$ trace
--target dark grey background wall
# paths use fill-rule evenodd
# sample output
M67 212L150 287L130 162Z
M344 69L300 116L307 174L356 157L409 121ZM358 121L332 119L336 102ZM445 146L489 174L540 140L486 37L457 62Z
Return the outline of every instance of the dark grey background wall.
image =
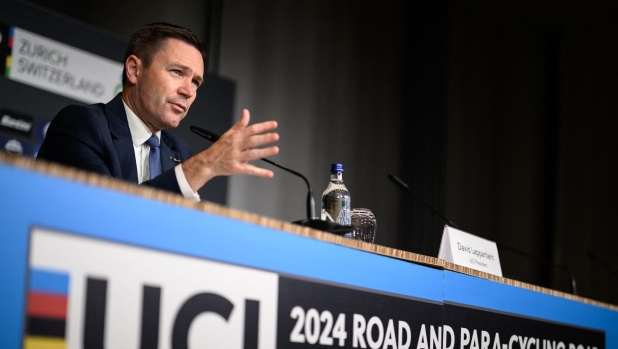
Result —
M236 83L235 118L242 107L251 109L254 121L273 119L280 121L281 153L274 159L307 174L317 194L326 186L330 162L342 162L346 166L345 179L352 194L352 206L372 208L379 220L377 243L436 257L444 222L402 193L386 180L386 173L396 173L464 230L568 267L577 278L580 295L618 304L618 238L616 221L618 188L616 180L617 122L617 11L614 3L597 1L499 2L464 0L422 2L394 1L380 2L339 0L171 1L100 1L36 0L40 4L125 37L140 23L163 20L182 24L211 39L216 74ZM229 180L228 201L230 206L286 220L298 219L304 215L304 189L301 181L277 171L274 181L238 176ZM568 292L568 279L560 270L502 249L500 254L505 276Z
M445 190L447 211L464 229L567 266L576 277L581 294L616 303L618 299L618 279L615 271L618 266L617 202L618 183L615 179L618 145L617 96L617 8L614 2L553 1L540 4L533 2L503 3L499 5L478 1L454 1L449 4L448 106L446 172ZM557 289L568 290L568 278L562 272L505 251L501 255L505 273L519 279ZM598 258L591 260L590 252Z

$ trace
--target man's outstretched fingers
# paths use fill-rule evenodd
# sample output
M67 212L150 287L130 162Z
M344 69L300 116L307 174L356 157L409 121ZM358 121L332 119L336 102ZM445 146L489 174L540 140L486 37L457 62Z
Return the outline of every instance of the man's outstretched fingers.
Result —
M192 189L197 190L213 177L223 175L244 174L266 178L271 178L275 175L272 171L249 164L249 162L277 154L280 149L276 146L261 148L279 140L279 135L274 132L269 132L278 126L276 121L268 121L249 126L250 116L248 109L244 109L241 118L209 148L184 162L182 166L186 178Z
M248 150L242 153L242 156L238 160L243 162L256 160L278 154L279 150L280 149L276 146L266 148L258 149L254 149Z
M241 146L242 149L250 149L262 146L271 143L275 142L279 140L279 135L276 133L266 133L268 134L250 136L244 139Z
M243 131L246 136L250 136L270 131L276 128L277 128L278 124L276 121L265 121L267 122L263 122L251 125L245 128L245 130Z
M244 173L249 175L261 177L266 178L272 178L274 175L273 171L264 169L250 164L246 164Z
M245 109L244 108L240 119L233 125L231 129L234 130L242 130L246 128L249 123L250 119L250 115L249 110Z

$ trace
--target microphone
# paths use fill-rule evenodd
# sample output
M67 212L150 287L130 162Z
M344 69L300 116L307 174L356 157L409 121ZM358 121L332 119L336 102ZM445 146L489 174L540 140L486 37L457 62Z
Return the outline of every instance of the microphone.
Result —
M261 158L260 160L264 161L274 166L303 179L307 186L308 190L306 202L306 209L307 219L293 222L293 223L321 230L339 235L344 235L352 231L352 226L346 226L331 222L323 221L317 218L315 211L315 202L313 193L308 180L305 176L298 172L290 169L266 158ZM214 132L195 126L191 125L190 130L200 136L213 142L215 142L221 137Z
M456 224L448 219L430 205L411 189L407 184L397 177L391 174L388 174L388 178L394 183L401 188L412 195L416 199L422 203L450 225L456 228L459 228Z
M550 261L538 257L532 254L527 253L496 241L497 246L501 249L529 258L535 261L558 269L567 274L571 282L570 286L572 295L577 295L576 286L576 281L572 273L569 268L563 265L556 264ZM458 227L455 223L448 219L430 205L417 194L404 182L399 178L391 174L388 174L388 178L399 187L410 194L422 203L450 225L458 229Z

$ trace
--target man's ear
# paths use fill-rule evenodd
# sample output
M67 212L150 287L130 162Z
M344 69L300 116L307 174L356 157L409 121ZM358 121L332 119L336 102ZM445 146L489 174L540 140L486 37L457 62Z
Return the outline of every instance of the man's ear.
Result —
M127 79L128 82L134 85L137 83L137 79L139 75L141 75L142 66L142 62L138 57L134 55L130 55L127 59L125 63L125 67L126 71Z

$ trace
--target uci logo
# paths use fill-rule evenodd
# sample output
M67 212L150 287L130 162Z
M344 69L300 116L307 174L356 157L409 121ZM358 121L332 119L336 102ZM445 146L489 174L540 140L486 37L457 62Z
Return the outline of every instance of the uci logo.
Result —
M63 337L67 348L102 349L128 348L133 349L181 349L198 347L240 349L258 348L267 349L276 347L278 275L274 273L161 251L34 228L32 233L30 267L56 271L67 275L66 304L66 331L57 334L57 338Z
M189 330L196 317L203 313L215 313L227 322L234 306L226 297L213 293L205 292L196 294L187 299L177 311L173 325L171 337L171 349L185 349L189 347L188 342ZM104 343L107 284L107 280L101 279L87 278L83 344L83 348L103 349ZM143 286L140 344L142 349L159 347L159 326L161 295L161 287ZM260 302L256 300L245 299L244 328L244 348L258 348L258 326L260 306Z

